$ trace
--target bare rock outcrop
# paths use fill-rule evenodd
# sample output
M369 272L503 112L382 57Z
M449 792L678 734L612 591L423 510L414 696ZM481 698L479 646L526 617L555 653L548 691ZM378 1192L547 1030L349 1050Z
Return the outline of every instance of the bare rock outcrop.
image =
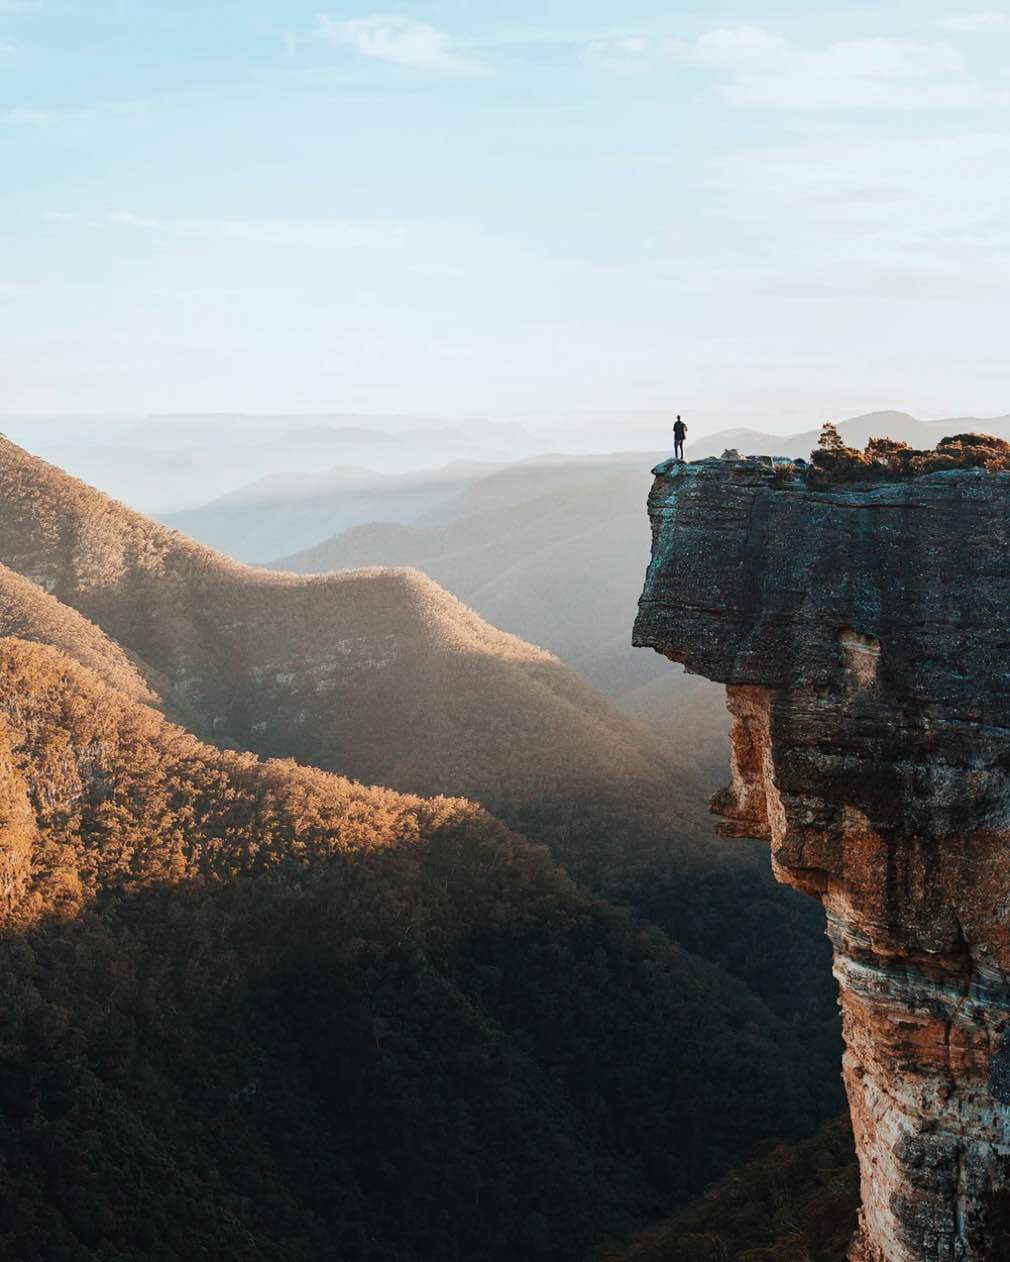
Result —
M778 879L822 900L834 953L846 1044L843 1071L858 1146L863 1205L850 1257L856 1262L976 1262L1010 1258L1010 474L960 469L867 488L812 489L771 461L751 458L658 466L650 503L654 547L634 639L726 687L733 720L732 782L713 802L725 833L768 838Z

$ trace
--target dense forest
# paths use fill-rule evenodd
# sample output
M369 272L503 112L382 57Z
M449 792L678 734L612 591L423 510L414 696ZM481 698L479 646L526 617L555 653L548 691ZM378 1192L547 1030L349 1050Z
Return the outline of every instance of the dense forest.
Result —
M216 743L289 758L410 793L458 793L478 801L510 827L547 846L573 877L597 895L630 906L689 948L736 974L769 1003L810 1023L829 1064L837 1046L837 1020L820 909L774 883L763 849L713 839L705 808L708 784L691 767L676 763L664 745L551 655L489 625L422 574L405 570L360 570L311 578L246 568L125 508L5 440L0 440L0 559L85 615L162 682L162 697L171 714Z
M216 1258L447 1260L577 1259L662 1217L770 1138L801 1138L838 1110L837 1025L818 910L773 884L762 847L709 838L699 785L671 767L658 743L547 653L490 626L419 574L369 570L318 580L250 571L136 515L6 443L0 447L0 707L0 944L4 957L0 1050L0 1255L11 1259Z
M824 1126L815 1136L792 1145L778 1144L736 1168L695 1201L658 1226L654 1226L628 1244L602 1248L596 1262L845 1262L859 1204L859 1182L852 1130L846 1115Z
M708 1181L764 1134L808 1131L823 1105L823 1086L801 1043L739 984L630 917L579 892L547 856L468 803L367 789L319 771L210 748L51 649L11 638L0 642L4 852L2 1180L1 1247L9 1259L118 1257L581 1258L601 1236L627 1230Z

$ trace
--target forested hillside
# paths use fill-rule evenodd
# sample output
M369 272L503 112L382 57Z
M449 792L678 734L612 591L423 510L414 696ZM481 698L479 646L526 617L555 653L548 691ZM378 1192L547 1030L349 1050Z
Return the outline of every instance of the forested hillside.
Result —
M164 682L156 679L153 672L76 611L60 602L23 576L0 564L0 636L18 638L52 646L92 671L108 684L133 700L160 707L162 702L157 690Z
M505 778L518 797L529 793L529 771L504 776L499 756L510 749L536 772L540 789L555 784L605 783L631 776L644 792L658 792L663 751L549 654L490 626L430 581L406 570L387 570L305 579L250 569L130 511L9 443L0 443L0 559L79 611L157 670L202 713L208 732L238 745L298 756L357 776L426 791L449 788L481 796Z
M276 574L244 567L121 506L4 440L0 442L0 559L79 610L165 680L166 700L216 743L299 760L406 792L463 794L479 801L507 824L546 844L575 877L597 894L631 904L688 948L731 970L782 1013L802 1013L821 1040L826 1065L835 1051L836 1021L819 910L774 884L764 849L711 839L705 812L706 786L690 768L673 763L662 745L549 654L490 626L428 579L410 570L374 570L315 577Z
M12 1259L349 1259L415 1262L583 1258L607 1235L622 1234L720 1172L760 1136L803 1132L824 1108L823 1080L793 1022L777 1019L738 984L622 914L577 891L547 857L469 803L368 789L319 771L209 747L53 648L8 637L0 641L0 951L3 955L0 1256Z
M643 506L652 482L649 456L552 464L542 474L538 464L518 466L484 480L453 507L463 514L439 525L407 525L391 521L358 526L305 551L272 561L278 569L315 573L373 565L406 565L420 568L492 622L550 649L592 681L616 692L659 674L661 662L630 647L626 609L634 609L649 554L649 526ZM595 678L586 667L620 647L625 653Z
M691 679L660 657L631 648L626 611L635 607L649 555L649 528L644 509L651 478L648 454L587 460L528 462L487 478L450 504L451 519L427 525L390 522L357 526L307 550L275 561L276 568L312 574L367 565L415 565L495 625L547 648L630 713L662 729L664 745L680 765L694 768L712 784L725 774L728 723L722 689L706 680Z
M373 569L315 578L251 570L137 515L5 442L0 450L0 595L0 665L0 910L4 913L6 1094L0 1104L8 1216L0 1216L0 1255L14 1259L217 1256L308 1260L328 1256L410 1262L577 1258L658 1218L767 1138L802 1136L838 1107L837 1026L818 912L772 883L763 846L712 840L702 813L705 785L549 653L492 627L417 571ZM565 862L578 886L541 850L460 798L403 797L392 790L469 793ZM262 763L248 750L296 758L391 787L373 790L290 761ZM171 725L154 705L199 734Z
M706 1191L705 1195L625 1245L602 1249L597 1262L846 1262L859 1204L859 1172L849 1118L843 1115L810 1138L794 1144L778 1144L735 1169Z
M502 507L481 507L481 496L468 496L469 513L442 526L384 524L362 525L302 553L275 561L277 568L312 573L374 565L407 565L419 568L494 623L551 650L593 682L616 694L660 673L660 661L630 648L626 609L634 608L649 553L649 530L643 507L651 481L648 458L605 465L581 462L551 470L553 485L536 492L537 481L525 497ZM498 483L518 482L520 470L509 470L484 484L492 500Z

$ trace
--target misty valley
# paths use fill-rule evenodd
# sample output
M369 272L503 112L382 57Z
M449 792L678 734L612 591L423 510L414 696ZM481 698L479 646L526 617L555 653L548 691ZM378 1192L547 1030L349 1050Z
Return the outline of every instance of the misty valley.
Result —
M2 1255L7 1257L580 1258L611 1250L750 1158L757 1204L769 1151L777 1162L839 1114L837 1017L820 914L772 880L764 846L712 837L705 806L728 758L721 691L629 646L628 617L649 549L641 497L649 456L558 458L505 465L448 489L436 470L411 522L355 521L344 534L321 538L344 491L331 488L311 503L317 537L280 569L249 566L140 514L4 438L0 443L4 980ZM281 553L292 544L284 508L306 505L296 490L259 506Z
M872 4L399 0L394 7L260 0L0 0L0 711L0 1262L1010 1262L1010 383L1004 334L1010 278L1009 0Z
M245 485L247 458L215 462L223 493L204 508L161 503L161 523L75 476L70 431L54 423L41 446L62 444L68 471L0 438L0 816L4 970L0 1257L31 1258L522 1259L677 1262L748 1258L842 1262L857 1219L858 1180L838 1072L841 1052L836 990L821 906L775 881L760 818L713 833L707 800L731 775L725 689L631 643L631 624L651 548L645 505L657 452L534 454L507 462L486 446L445 464L395 473L337 464L324 471L283 468ZM129 481L138 436L165 455L164 497L195 436L177 419L109 435L99 481L114 489ZM317 453L356 444L377 451L397 422L313 432ZM222 454L235 439L227 420L201 419L195 437ZM282 421L259 421L271 461L289 446ZM883 414L840 425L841 443L895 422ZM737 453L689 468L729 470L753 467ZM734 735L733 783L749 774ZM779 446L810 452L807 434Z

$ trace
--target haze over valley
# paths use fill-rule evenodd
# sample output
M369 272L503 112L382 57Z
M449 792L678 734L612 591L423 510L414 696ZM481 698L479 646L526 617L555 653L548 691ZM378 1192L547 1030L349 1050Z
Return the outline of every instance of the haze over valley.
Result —
M58 1170L79 1163L85 1128L102 1156L88 1195L102 1203L131 1188L131 1210L110 1220L100 1237L133 1249L168 1194L201 1218L177 1237L217 1251L235 1248L236 1232L288 1257L318 1257L366 1232L418 1258L494 1229L506 1256L532 1248L574 1258L603 1234L624 1231L701 1187L761 1135L801 1134L836 1109L836 1024L816 916L771 881L761 847L712 840L703 810L710 767L675 755L551 653L494 628L417 570L373 566L315 578L246 567L128 509L4 439L0 443L0 602L6 798L4 914L10 929L11 1040L25 1040L32 1013L57 1012L80 1049L72 1063L58 1038L20 1082L24 1106L5 1116L5 1149L22 1157L8 1191L23 1205L5 1240L22 1257L39 1255L54 1238L81 1252L90 1234ZM221 1067L163 1137L173 1175L157 1194L143 1192L144 1166L116 1153L124 1135L151 1135L170 1097L208 1056ZM448 1237L439 1210L393 1209L369 1163L379 1159L416 1190L414 1144L422 1146L455 1221ZM39 1165L26 1158L46 1133L36 1111L54 1074L70 1092L57 1147ZM507 1106L459 1077L468 1056L512 1064ZM87 1008L107 952L119 952L101 1026ZM748 1086L704 1085L745 1044ZM188 1169L214 1169L233 1208L219 1213ZM346 1156L307 1177L303 1155L324 1142ZM389 1119L346 1112L364 1082ZM694 1030L679 1068L662 1027ZM108 1060L102 1039L131 1028L131 1048ZM736 1096L765 1078L766 1111ZM43 982L20 963L27 949L49 963ZM450 1077L406 1082L435 1057ZM534 1117L539 1157L514 1148ZM445 1191L445 1162L459 1159L461 1186ZM194 1139L197 1117L215 1117L214 1138ZM569 1018L558 1014L557 985L578 1005ZM148 977L144 1014L134 1008L141 972ZM395 1051L366 1031L395 1030ZM139 1072L147 1076L139 1098L125 1086ZM339 1046L339 1078L323 1072ZM256 1106L229 1112L237 1092ZM409 1113L423 1129L406 1139Z
M1009 9L890 0L868 7L807 3L402 0L381 10L295 0L0 0L0 395L0 1262L1006 1262L1010 1255L1010 694L1010 393L1004 331L1010 252Z
M85 480L144 511L150 495L161 503L157 518L242 562L308 574L368 566L417 568L493 624L547 650L614 701L630 718L661 725L675 703L690 719L663 731L673 761L689 766L713 789L725 775L729 723L720 689L630 647L625 611L635 603L648 555L649 533L642 506L672 423L669 414L631 415L627 426L617 417L537 418L537 433L519 422L447 421L432 425L407 417L198 415L95 422L104 442L96 447L79 422L21 419L8 428ZM880 411L838 422L841 435L857 448L877 434L929 448L947 433L973 428L1010 436L1010 417L920 420L900 411ZM820 428L775 436L755 426L688 435L690 458L705 458L733 447L742 453L808 457ZM204 503L183 507L200 485L198 466L221 492ZM568 452L537 450L553 437L574 441ZM641 448L615 449L621 438L637 440ZM615 450L592 452L609 438Z
M468 1256L536 1255L573 1259L662 1217L749 1156L756 1141L798 1139L809 1147L775 1149L804 1190L804 1215L828 1217L830 1239L844 1239L852 1195L837 1081L838 1025L819 910L773 881L764 845L713 836L705 801L726 776L728 721L722 689L631 646L627 623L650 551L644 504L655 452L538 454L409 469L284 467L243 485L247 458L226 459L242 432L259 434L256 460L287 458L280 420L179 420L175 446L153 422L106 438L101 478L109 488L130 480L136 449L215 453L224 496L156 522L9 440L0 438L0 708L2 727L9 1044L28 1046L39 1020L69 1032L49 1040L31 1066L16 1057L19 1104L4 1115L3 1145L17 1160L6 1191L21 1207L2 1240L11 1257L41 1257L54 1239L82 1258L106 1242L140 1255L168 1196L201 1224L163 1226L157 1238L222 1253L250 1240L256 1256ZM89 1162L92 1201L110 1206L127 1188L131 1207L94 1227L62 1173ZM333 443L410 453L377 431L302 427L325 460ZM841 435L925 433L952 427L884 413L841 424ZM712 1215L701 1201L641 1238L662 1253ZM803 1151L839 1163L837 1201L803 1183ZM136 1149L157 1135L171 1173L155 1193ZM740 1166L748 1197L764 1198L768 1167ZM55 1079L66 1083L62 1119L41 1119ZM750 441L737 431L697 441L699 452ZM784 454L809 452L807 434L777 440ZM306 1154L322 1147L342 1155L308 1171ZM188 1088L206 1061L217 1066L197 1097ZM510 1084L488 1095L487 1070ZM764 1239L789 1231L770 1216ZM108 1038L127 1040L110 1060Z
M855 1196L848 1127L838 1119L838 1020L820 909L774 882L762 843L713 836L705 801L726 777L730 723L722 688L631 646L628 623L651 550L645 501L662 449L550 452L521 424L423 426L406 418L191 416L96 424L97 442L73 420L17 423L66 469L0 437L0 693L8 1046L38 1050L13 1056L15 1091L0 1127L16 1211L0 1240L9 1257L45 1257L56 1240L72 1257L149 1256L146 1242L248 1257L542 1258L695 1261L693 1241L787 1242L799 1221L834 1262L850 1231ZM838 424L844 452L885 436L920 447L980 423L880 412ZM734 429L690 437L691 457L767 451L802 461L820 436ZM796 1190L796 1209L753 1219L785 1169ZM130 1204L96 1223L66 1173L89 1168L89 1205ZM156 1143L167 1173L153 1186L143 1150ZM831 1184L810 1183L809 1161L833 1168ZM112 496L157 503L153 517ZM1008 417L983 424L1010 436Z

